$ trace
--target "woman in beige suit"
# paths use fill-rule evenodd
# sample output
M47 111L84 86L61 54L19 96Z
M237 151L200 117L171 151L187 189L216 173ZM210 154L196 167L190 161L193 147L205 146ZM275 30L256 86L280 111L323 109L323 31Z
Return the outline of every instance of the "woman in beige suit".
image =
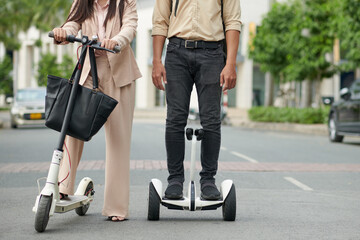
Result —
M117 44L122 49L120 53L114 54L103 51L96 51L96 61L97 65L100 91L116 99L119 103L113 111L105 124L106 144L106 159L104 205L101 213L113 221L122 221L128 217L129 193L129 168L131 133L134 107L135 103L135 80L141 77L133 52L129 45L135 36L137 25L137 19L136 0L75 0L67 20L62 27L54 29L54 37L57 44L66 44L66 35L77 35L81 29L81 34L91 37L97 35L104 48L113 49ZM65 150L64 158L61 163L59 176L61 196L65 199L68 194L73 194L77 168L83 151L83 141L67 136L65 142ZM87 54L79 84L92 89L92 79L90 71L90 62ZM72 166L68 177L70 161Z

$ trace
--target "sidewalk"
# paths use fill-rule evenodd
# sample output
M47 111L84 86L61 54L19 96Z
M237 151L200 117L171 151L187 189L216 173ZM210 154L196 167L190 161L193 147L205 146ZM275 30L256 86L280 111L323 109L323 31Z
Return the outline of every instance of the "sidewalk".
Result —
M247 119L246 112L239 110L232 110L234 109L228 111L228 118L226 122L229 125L242 128L262 130L279 131L294 132L299 133L321 135L327 135L327 126L324 124L304 124L282 123L272 123L252 122ZM154 109L135 109L134 116L134 121L137 121L153 123L165 123L166 115L166 109L160 108ZM7 117L8 111L0 111L0 128L4 128L4 121Z

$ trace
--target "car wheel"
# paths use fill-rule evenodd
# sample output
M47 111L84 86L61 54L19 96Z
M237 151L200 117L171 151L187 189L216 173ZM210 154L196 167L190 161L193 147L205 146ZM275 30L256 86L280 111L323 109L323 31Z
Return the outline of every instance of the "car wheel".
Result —
M345 136L339 135L338 136L338 132L336 124L335 115L333 112L330 116L329 122L328 122L329 140L332 142L342 142L344 137Z

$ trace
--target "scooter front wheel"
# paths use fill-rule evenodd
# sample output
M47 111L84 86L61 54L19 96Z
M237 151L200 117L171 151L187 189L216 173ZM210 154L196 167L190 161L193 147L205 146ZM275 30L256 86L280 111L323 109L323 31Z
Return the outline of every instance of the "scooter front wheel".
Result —
M75 209L75 212L80 216L84 216L88 210L90 205L90 203L86 203L88 204L82 206ZM93 193L94 185L93 187L93 183L94 182L90 181L87 186L84 192L84 195L90 197Z
M235 221L236 215L236 196L235 187L233 183L231 187L231 188L224 202L222 207L223 219L226 221Z
M42 195L39 201L37 211L35 217L35 228L37 232L41 232L45 231L46 228L49 220L49 215L51 207L52 201L52 196L48 196Z
M148 220L159 220L160 210L160 199L158 194L152 182L150 182L149 186L149 190L148 209Z

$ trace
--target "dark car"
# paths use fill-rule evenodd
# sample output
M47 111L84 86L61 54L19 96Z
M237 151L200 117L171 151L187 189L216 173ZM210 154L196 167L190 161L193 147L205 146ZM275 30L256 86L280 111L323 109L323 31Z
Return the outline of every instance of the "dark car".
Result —
M342 142L345 135L355 135L360 136L360 79L358 79L348 88L344 88L340 90L341 100L333 104L330 111L328 124L329 136L330 141L335 142Z

